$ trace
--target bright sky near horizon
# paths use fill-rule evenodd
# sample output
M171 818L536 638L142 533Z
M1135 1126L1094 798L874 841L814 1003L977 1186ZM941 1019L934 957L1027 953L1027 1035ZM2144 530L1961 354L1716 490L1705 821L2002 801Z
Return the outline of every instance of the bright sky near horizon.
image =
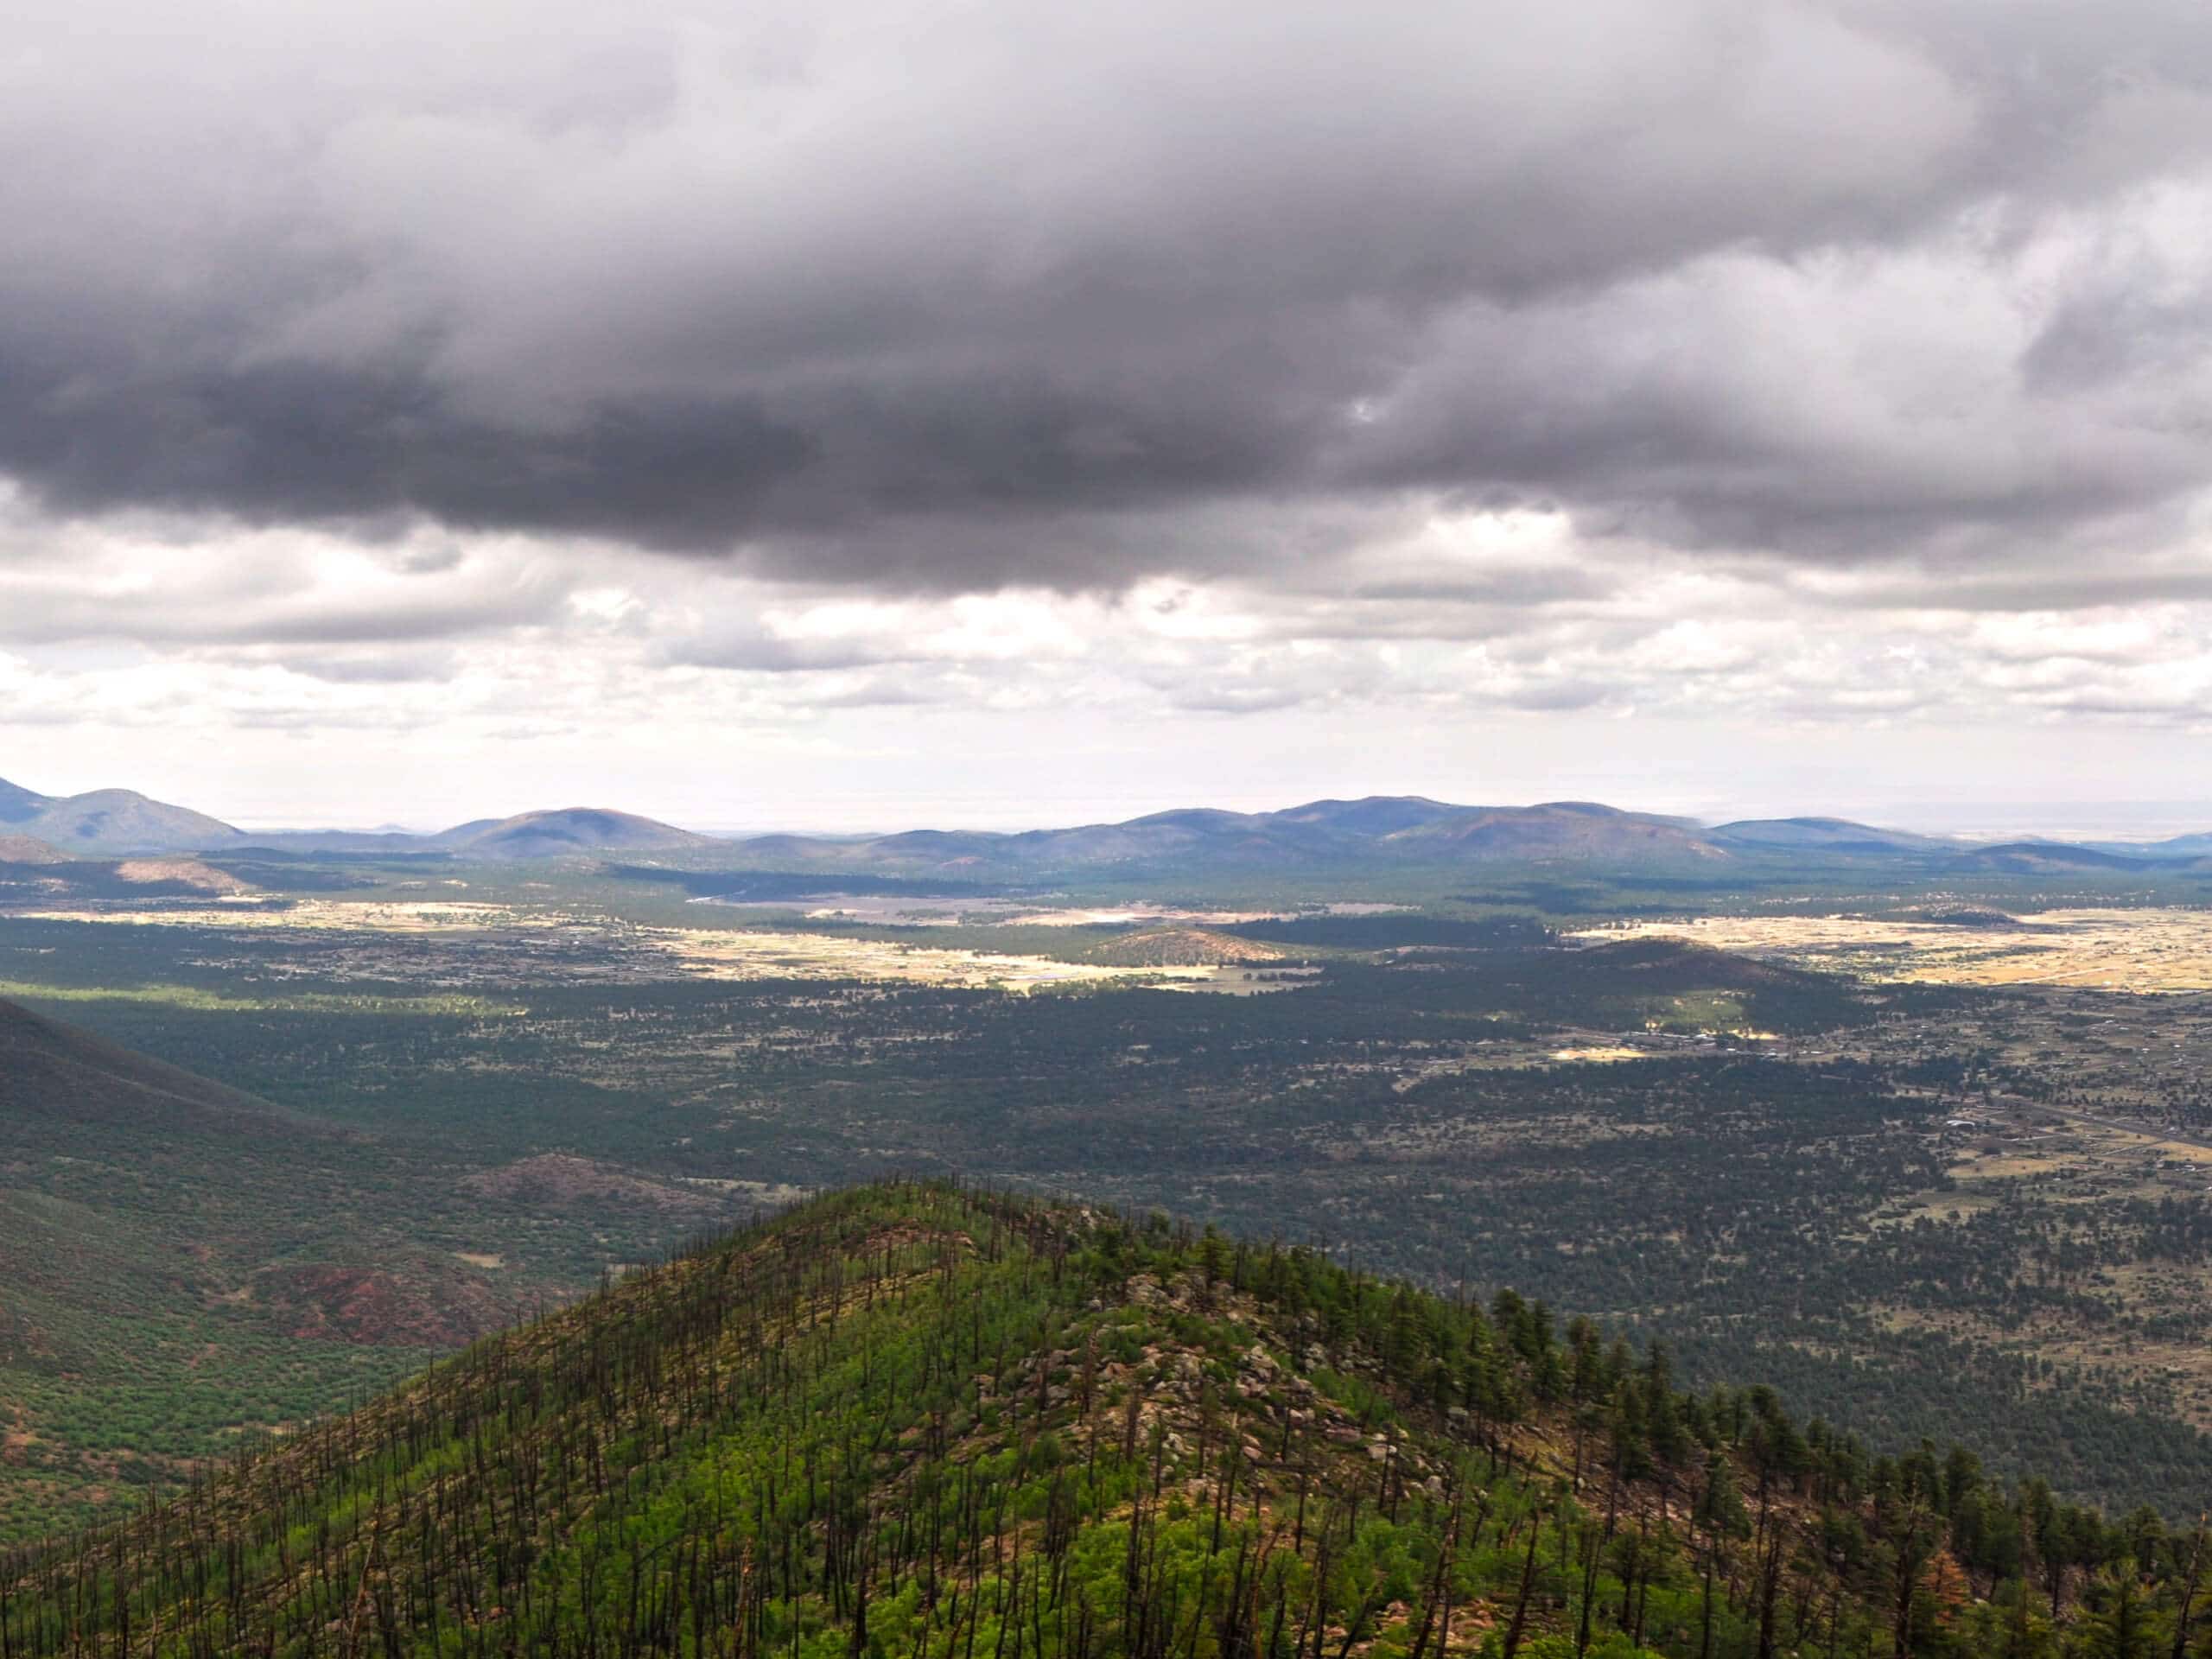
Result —
M121 784L257 826L442 823L543 804L609 804L706 828L1014 827L1379 791L1497 803L1574 797L1705 816L1819 810L1938 830L2131 835L2212 827L2202 771L2212 683L2212 39L2193 0L2056 5L2005 0L1563 0L1561 4L1114 6L759 3L237 4L191 18L147 0L86 0L12 16L0 84L0 776L50 793Z

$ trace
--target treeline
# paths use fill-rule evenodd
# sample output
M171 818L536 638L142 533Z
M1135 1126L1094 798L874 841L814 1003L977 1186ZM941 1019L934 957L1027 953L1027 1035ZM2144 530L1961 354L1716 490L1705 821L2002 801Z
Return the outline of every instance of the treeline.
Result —
M855 1189L719 1241L439 1366L404 1390L283 1445L246 1450L184 1494L114 1524L0 1559L0 1655L699 1655L1038 1659L1519 1656L2158 1655L2196 1651L2202 1531L2174 1537L2147 1513L2115 1523L2031 1484L2000 1485L1961 1451L1879 1459L1820 1422L1797 1424L1768 1389L1680 1389L1663 1347L1636 1351L1510 1293L1479 1308L1345 1270L1315 1253L938 1185Z

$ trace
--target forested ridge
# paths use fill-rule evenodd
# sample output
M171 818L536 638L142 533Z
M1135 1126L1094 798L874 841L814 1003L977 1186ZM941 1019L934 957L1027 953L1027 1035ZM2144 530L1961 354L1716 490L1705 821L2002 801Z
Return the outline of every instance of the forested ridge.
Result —
M2058 1503L2043 1485L1993 1483L1965 1450L1872 1458L1847 1433L1794 1420L1770 1389L1678 1391L1662 1346L1636 1351L1506 1292L1481 1309L1342 1268L1317 1254L1028 1198L897 1183L846 1191L727 1236L468 1351L356 1412L238 1456L183 1493L108 1525L0 1557L0 1655L939 1655L943 1658L1257 1656L1961 1654L2140 1656L2212 1651L2212 1622L2195 1617L2205 1537Z

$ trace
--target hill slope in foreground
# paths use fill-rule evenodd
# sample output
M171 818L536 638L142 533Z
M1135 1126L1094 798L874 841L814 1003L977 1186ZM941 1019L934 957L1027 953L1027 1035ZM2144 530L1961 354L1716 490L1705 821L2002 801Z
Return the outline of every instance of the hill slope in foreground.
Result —
M554 1205L505 1199L462 1186L463 1169L429 1166L421 1151L291 1111L0 1000L0 1541L35 1535L136 1489L169 1486L251 1431L301 1420L379 1393L433 1357L504 1325L541 1297L588 1285L595 1252L556 1266L559 1241L583 1230ZM648 1222L629 1232L632 1246L681 1236ZM504 1251L505 1266L488 1271L455 1252ZM624 1223L620 1202L598 1205L595 1231Z
M2148 1517L2124 1528L1982 1480L1967 1453L1872 1462L1847 1438L1791 1422L1765 1389L1688 1398L1671 1389L1663 1357L1608 1348L1508 1296L1487 1313L1345 1273L1308 1252L1252 1249L1092 1212L925 1186L851 1190L709 1245L461 1355L372 1406L214 1471L191 1492L99 1530L0 1559L0 1645L9 1654L398 1654L934 1656L1298 1656L2127 1653L2184 1651L2201 1540L2168 1539Z

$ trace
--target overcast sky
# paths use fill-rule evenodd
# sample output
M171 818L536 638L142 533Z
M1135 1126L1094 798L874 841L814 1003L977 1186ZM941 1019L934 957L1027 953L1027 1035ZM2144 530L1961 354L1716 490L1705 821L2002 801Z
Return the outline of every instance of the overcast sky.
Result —
M1568 0L1220 5L359 0L7 0L0 82L0 775L53 793L123 783L255 824L411 823L592 801L710 827L1030 823L1373 790L1502 802L1575 795L1678 811L1842 810L1940 827L2166 828L2211 822L2212 39L2200 0Z

